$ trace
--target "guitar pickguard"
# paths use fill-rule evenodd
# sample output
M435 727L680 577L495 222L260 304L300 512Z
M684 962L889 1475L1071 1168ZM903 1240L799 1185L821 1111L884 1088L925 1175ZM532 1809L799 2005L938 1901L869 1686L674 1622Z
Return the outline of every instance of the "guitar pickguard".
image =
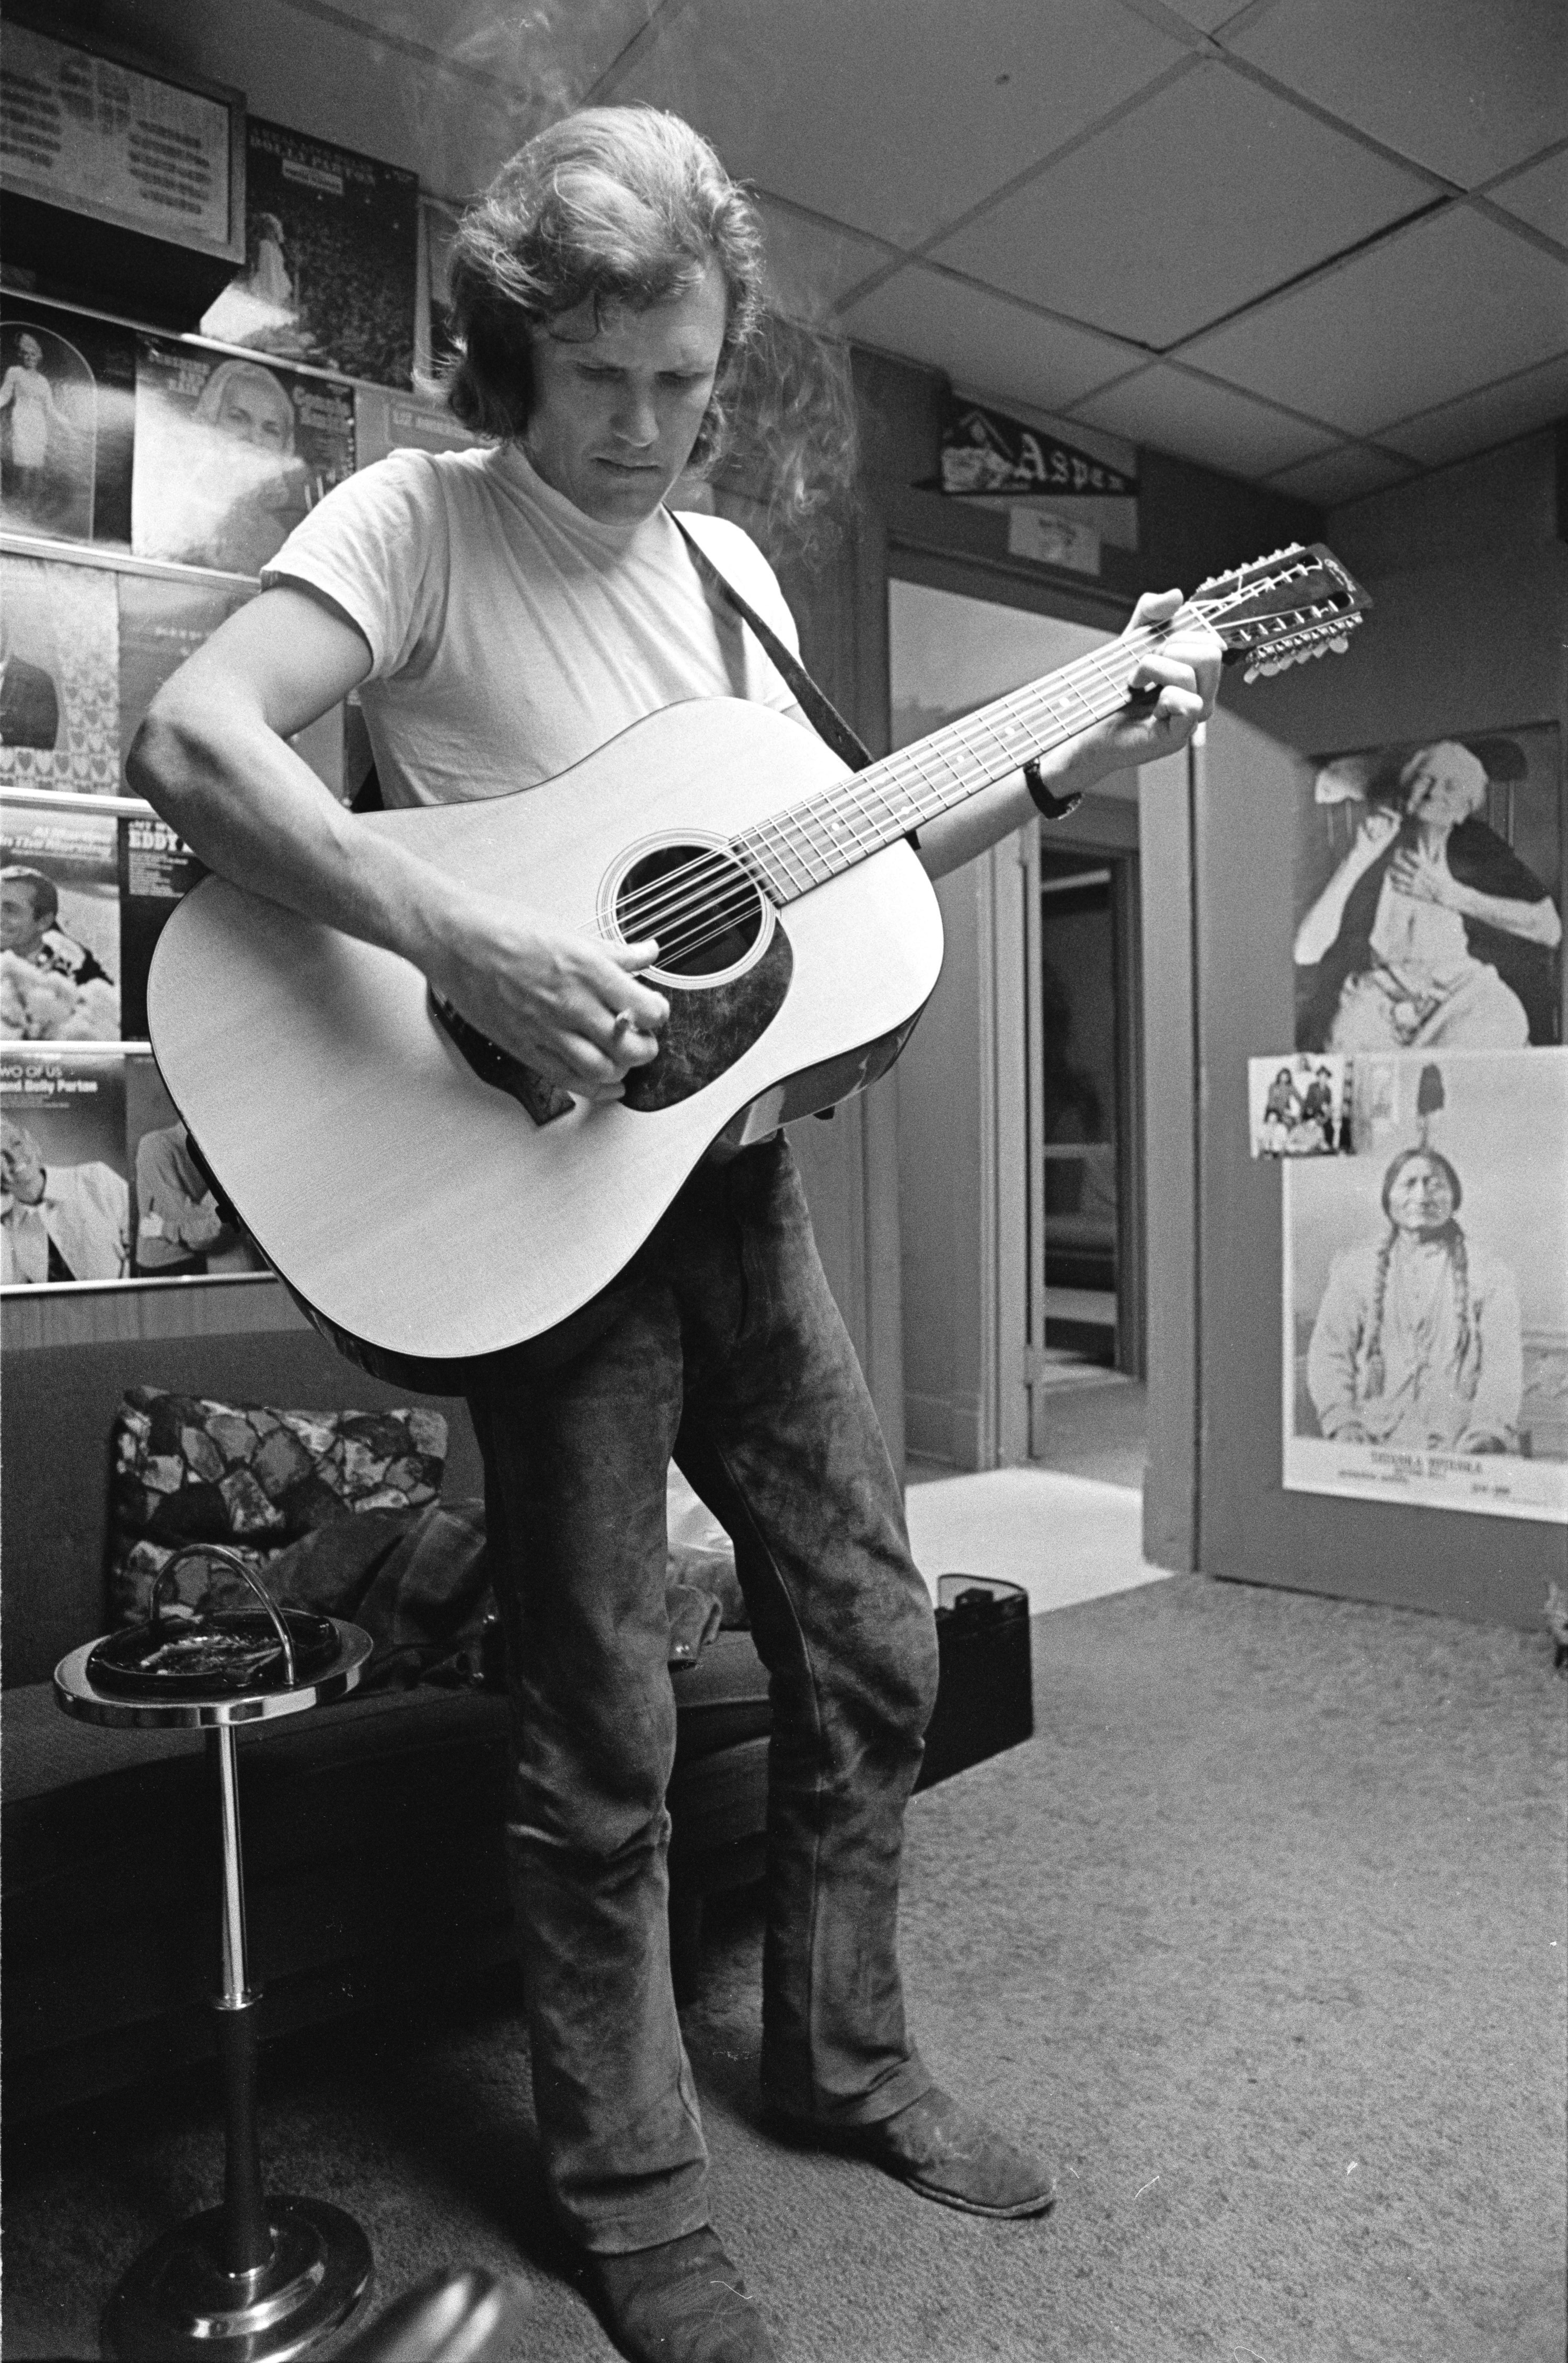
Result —
M670 1004L670 1017L655 1060L629 1071L625 1082L624 1106L638 1112L654 1112L692 1097L728 1071L762 1035L782 1009L793 973L793 953L784 926L776 924L762 958L728 983L698 989L685 988L660 977L659 985Z
M719 1078L760 1037L783 1007L793 971L793 954L784 927L775 924L766 949L751 967L728 983L694 990L662 977L659 982L671 1008L659 1055L650 1063L630 1071L625 1082L624 1105L637 1112L652 1112L680 1104ZM537 1125L545 1126L569 1112L571 1096L504 1050L431 991L427 997L432 1014L479 1080L517 1100Z

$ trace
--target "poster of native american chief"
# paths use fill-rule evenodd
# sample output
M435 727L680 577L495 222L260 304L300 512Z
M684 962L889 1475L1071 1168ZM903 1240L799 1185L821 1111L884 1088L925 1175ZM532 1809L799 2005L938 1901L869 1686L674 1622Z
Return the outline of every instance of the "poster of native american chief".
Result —
M1290 1490L1440 1506L1458 1511L1568 1524L1568 1049L1546 1048L1499 1053L1355 1055L1351 1157L1287 1164L1284 1173L1284 1485Z

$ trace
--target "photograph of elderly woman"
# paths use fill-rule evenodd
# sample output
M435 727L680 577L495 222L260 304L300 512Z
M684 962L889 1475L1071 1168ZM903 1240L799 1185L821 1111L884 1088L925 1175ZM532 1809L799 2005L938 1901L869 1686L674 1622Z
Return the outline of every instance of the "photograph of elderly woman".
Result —
M1391 746L1319 760L1303 783L1296 850L1296 1047L1302 1050L1508 1049L1562 1042L1562 837L1558 731L1544 726L1496 734Z
M1286 1168L1284 1193L1284 1484L1287 1489L1403 1501L1568 1524L1568 1050L1356 1059L1356 1156L1348 1159Z

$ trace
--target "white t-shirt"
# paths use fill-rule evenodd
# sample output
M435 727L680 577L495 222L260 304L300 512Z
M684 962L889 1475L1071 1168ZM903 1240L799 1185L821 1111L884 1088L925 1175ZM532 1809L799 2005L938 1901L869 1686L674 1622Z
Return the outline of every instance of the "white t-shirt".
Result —
M399 449L335 488L302 522L262 573L264 585L298 582L326 594L365 635L373 666L360 693L384 801L390 806L453 802L514 792L558 775L647 713L689 698L741 694L784 711L795 694L726 605L715 612L677 527L663 510L632 527L593 521L540 479L516 445L445 453ZM794 623L768 561L740 527L704 516L693 527L727 577L792 649L799 648Z

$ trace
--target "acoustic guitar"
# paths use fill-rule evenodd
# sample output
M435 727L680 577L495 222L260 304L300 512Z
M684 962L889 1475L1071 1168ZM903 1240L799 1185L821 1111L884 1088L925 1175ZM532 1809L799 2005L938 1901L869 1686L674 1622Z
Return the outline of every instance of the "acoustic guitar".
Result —
M515 795L364 816L476 892L503 893L612 941L659 940L659 965L647 975L671 1004L658 1058L629 1075L622 1102L593 1105L558 1093L434 1000L421 973L404 960L211 876L186 896L161 933L149 981L150 1031L164 1083L221 1195L310 1318L350 1358L383 1374L459 1392L465 1362L528 1340L571 1339L705 1155L730 1153L865 1087L892 1066L937 982L943 952L938 901L906 836L1124 705L1140 659L1185 624L1207 623L1252 675L1340 649L1369 602L1327 549L1296 547L1202 585L1170 623L1110 643L857 772L795 722L750 701L702 698L651 713L562 775Z

